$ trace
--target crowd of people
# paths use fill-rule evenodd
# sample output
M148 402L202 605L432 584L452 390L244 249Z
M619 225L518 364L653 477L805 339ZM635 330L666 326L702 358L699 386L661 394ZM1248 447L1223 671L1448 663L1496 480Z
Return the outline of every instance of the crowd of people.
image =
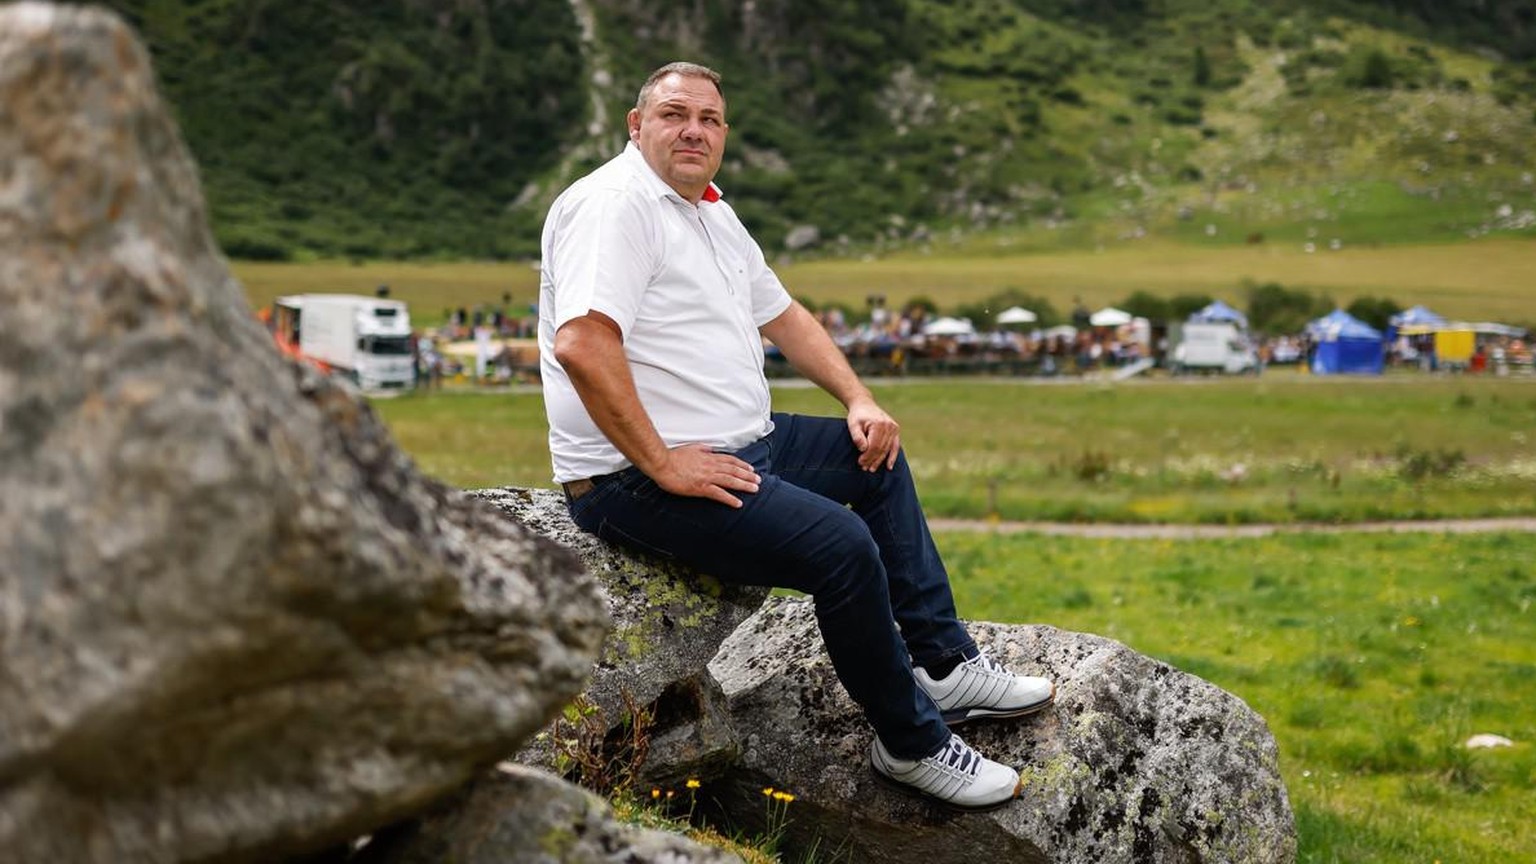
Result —
M861 375L969 374L1062 375L1117 369L1148 359L1160 367L1168 367L1169 333L1165 324L1140 321L1112 327L1061 325L1046 328L998 325L986 330L929 329L939 316L926 304L914 303L895 311L874 300L865 319L854 321L836 305L812 313ZM527 341L537 337L537 306L530 303L524 316L509 314L509 297L501 304L443 310L443 325L418 331L413 342L419 387L435 387L456 378L495 384L536 382L538 357ZM1435 354L1433 333L1397 337L1385 346L1385 363L1392 367L1494 374L1529 374L1533 368L1533 353L1529 341L1512 335L1480 338L1468 361L1444 365ZM1313 346L1305 333L1255 338L1253 346L1262 367L1304 364ZM775 346L765 343L769 375L792 374L789 366Z
M931 328L938 317L926 306L913 303L895 313L875 301L866 320L851 323L841 308L829 307L813 313L835 343L863 374L896 374L967 371L999 371L1015 373L1054 374L1122 366L1153 356L1152 331L1146 326L1025 328L1010 324L980 331L947 327ZM772 346L767 348L771 371L781 367L781 358Z
M425 388L439 388L445 379L467 377L476 382L504 384L537 379L537 352L526 344L537 336L537 306L530 304L524 316L510 315L511 295L505 294L500 305L478 305L472 309L461 307L443 310L443 325L418 331L413 334L412 346L417 386ZM469 350L454 351L451 346L470 343Z
M1074 313L1074 324L1042 328L999 324L983 330L928 329L937 316L926 305L912 304L893 314L878 302L872 302L867 319L851 323L842 309L830 306L814 315L861 373L879 375L972 372L1049 375L1086 372L1123 367L1149 358L1157 367L1170 367L1170 328L1164 323L1138 319L1116 326L1094 326ZM1533 370L1533 350L1526 338L1503 334L1477 334L1468 358L1444 364L1436 354L1434 333L1397 337L1383 346L1387 366L1491 374L1530 374ZM1316 346L1310 334L1304 333L1273 336L1245 333L1261 367L1305 364ZM787 371L771 345L767 347L770 371Z

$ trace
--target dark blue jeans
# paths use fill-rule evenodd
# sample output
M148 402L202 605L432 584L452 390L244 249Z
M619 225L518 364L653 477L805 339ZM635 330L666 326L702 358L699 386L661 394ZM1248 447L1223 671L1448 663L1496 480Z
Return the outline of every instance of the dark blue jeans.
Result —
M580 527L616 544L683 562L726 582L789 588L811 595L823 639L837 675L892 755L913 760L930 755L948 739L948 731L931 699L916 686L911 664L926 665L970 651L975 645L957 616L947 574L933 543L903 454L891 471L864 472L857 464L857 453L844 420L775 413L773 433L735 453L763 477L757 494L738 494L744 506L737 510L706 499L671 495L633 467L595 480L595 489L570 504L571 516Z

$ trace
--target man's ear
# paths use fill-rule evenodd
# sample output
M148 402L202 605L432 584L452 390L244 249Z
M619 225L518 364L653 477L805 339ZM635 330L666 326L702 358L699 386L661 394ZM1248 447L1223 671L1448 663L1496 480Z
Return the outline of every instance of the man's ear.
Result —
M640 112L636 109L630 109L627 115L627 121L629 136L630 139L637 142L640 128Z

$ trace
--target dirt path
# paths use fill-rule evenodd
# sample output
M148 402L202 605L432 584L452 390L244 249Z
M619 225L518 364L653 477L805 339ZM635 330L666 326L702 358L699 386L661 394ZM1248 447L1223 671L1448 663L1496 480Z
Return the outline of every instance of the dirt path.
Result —
M1430 520L1417 521L1408 520L1338 524L1303 523L1299 524L1189 525L1088 524L947 519L930 519L929 524L933 531L992 533L1035 533L1058 536L1130 539L1215 539L1264 537L1281 534L1320 533L1445 533L1456 534L1510 531L1515 532L1536 532L1536 517Z

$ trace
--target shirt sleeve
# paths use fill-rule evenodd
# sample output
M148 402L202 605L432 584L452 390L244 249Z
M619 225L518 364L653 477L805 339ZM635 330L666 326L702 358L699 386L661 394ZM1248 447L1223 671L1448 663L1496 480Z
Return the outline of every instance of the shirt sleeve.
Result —
M614 190L600 190L564 204L551 238L548 266L553 288L555 329L593 310L614 319L626 337L635 321L643 294L656 271L659 243L651 234L655 219L646 220L641 201Z
M792 302L792 298L774 271L768 265L759 245L749 235L746 241L748 246L747 265L754 325L760 327L772 321L785 311Z

